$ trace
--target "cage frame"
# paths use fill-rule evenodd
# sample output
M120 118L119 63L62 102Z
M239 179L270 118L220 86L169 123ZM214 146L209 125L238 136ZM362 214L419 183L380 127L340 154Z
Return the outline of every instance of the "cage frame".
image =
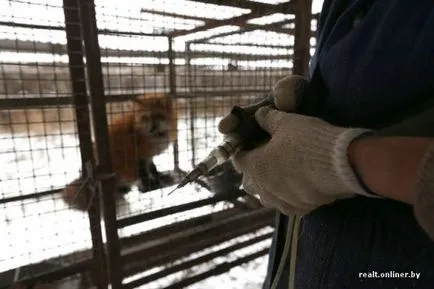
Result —
M114 188L113 170L110 161L109 152L105 145L107 141L107 122L105 118L99 118L94 115L106 114L105 103L129 100L135 97L135 94L110 95L105 93L102 77L101 55L109 55L110 50L101 51L98 42L98 35L118 35L159 36L166 37L168 42L168 51L159 53L169 61L169 94L175 98L188 98L192 96L177 89L175 57L180 56L188 59L187 66L191 57L189 46L193 44L217 44L209 41L215 38L262 29L295 36L292 73L306 76L310 57L310 39L313 35L310 26L311 19L318 19L318 15L311 15L312 0L293 0L279 4L275 4L238 0L190 0L194 2L249 9L251 12L227 19L215 20L164 12L154 12L164 16L183 17L187 19L205 21L204 25L187 30L174 30L168 33L155 34L97 29L94 0L63 0L63 8L65 16L65 27L19 23L0 22L0 25L47 30L61 30L67 33L67 45L55 45L30 41L17 41L3 42L0 49L21 50L38 51L68 55L72 89L72 95L65 97L49 97L42 99L32 99L14 98L0 99L0 107L7 109L35 108L65 105L72 105L79 120L77 125L81 157L85 176L92 176L92 183L97 189L99 196L92 201L88 214L92 239L92 257L76 264L18 281L24 285L31 285L41 281L47 282L57 280L78 273L91 271L97 289L108 288L109 283L114 289L129 288L151 281L150 276L126 284L122 283L128 259L121 255L122 247L128 239L123 239L118 236L118 229L147 220L158 215L164 215L230 199L230 196L217 196L176 208L147 213L123 219L117 220L113 194L106 193ZM187 42L185 52L181 53L173 51L173 41L176 37L183 36L226 25L237 25L241 30L221 33ZM263 25L249 24L248 20L269 15L274 13L281 13L294 15L293 19ZM219 272L224 272L240 263L236 262L218 268L202 276L196 276L172 285L167 288L189 284L201 280ZM61 189L0 199L0 205L59 193ZM258 213L269 217L259 225L272 225L273 214L260 210L245 213L245 220L256 220ZM93 111L93 126L97 128L95 137L96 153L92 149L90 110ZM178 146L176 142L173 147L175 168L179 173L186 173L179 169ZM101 212L105 220L106 242L104 245L101 229ZM248 260L267 253L263 251L246 258ZM207 91L206 93L220 95L226 93L221 91ZM281 28L286 24L294 24L294 28ZM206 56L206 53L195 53L195 57ZM267 45L276 48L288 48L287 46ZM240 56L234 53L222 54L219 55ZM178 269L187 268L187 265L180 265ZM88 87L83 79L89 79ZM84 57L89 60L83 64ZM150 12L143 8L141 12ZM167 273L175 269L166 269ZM87 78L84 67L88 70ZM261 227L252 224L253 228Z

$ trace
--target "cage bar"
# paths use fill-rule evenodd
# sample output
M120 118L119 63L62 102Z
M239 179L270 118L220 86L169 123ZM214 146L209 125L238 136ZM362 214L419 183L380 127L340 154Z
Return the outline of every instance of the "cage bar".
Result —
M293 70L294 74L306 76L308 75L308 71L310 56L310 42L311 20L312 0L308 0L302 1L298 0L296 3L296 16L295 20L294 55L294 66Z
M86 79L83 59L84 57L82 47L80 23L79 6L78 0L63 0L65 19L65 26L70 73L72 82L72 89L75 111L77 122L77 127L81 158L83 177L87 178L86 165L90 163L91 167L95 167L91 134L89 111L85 79ZM89 205L88 213L92 243L93 256L94 260L93 264L93 269L94 275L93 280L98 289L107 288L108 284L105 271L107 267L102 238L101 225L100 198L97 197L92 199Z
M112 288L116 289L121 287L122 278L120 273L122 268L120 256L120 248L119 239L116 228L116 216L114 195L115 193L115 177L112 170L111 155L107 145L108 142L107 119L98 115L106 115L106 111L99 44L98 41L94 2L93 0L80 0L80 18L82 27L88 28L82 30L85 50L86 54L86 64L88 72L90 96L90 101L92 105L93 122L95 127L95 140L98 170L95 171L100 182L98 193L102 198L104 221L106 232L107 244L108 270L110 283Z
M186 204L171 207L146 213L145 214L137 215L119 220L118 220L117 224L118 228L126 227L127 226L137 224L137 223L147 221L164 216L167 216L171 214L178 213L207 205L214 204L223 200L228 200L235 199L244 195L246 193L243 191L238 191L230 194L229 192L225 195L220 195L194 202L190 202Z

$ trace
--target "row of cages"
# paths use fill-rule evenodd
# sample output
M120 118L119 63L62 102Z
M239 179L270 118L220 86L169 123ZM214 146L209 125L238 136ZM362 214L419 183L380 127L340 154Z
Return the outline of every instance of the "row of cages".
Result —
M273 227L274 210L263 208L257 198L246 194L241 187L241 176L228 163L203 178L168 195L185 175L223 139L217 128L219 122L234 105L248 105L261 99L279 79L291 73L294 64L296 25L294 1L198 1L176 0L155 1L57 0L0 0L0 204L0 288L107 288L108 284L113 288L259 288L264 278ZM313 55L318 15L313 13L304 50Z

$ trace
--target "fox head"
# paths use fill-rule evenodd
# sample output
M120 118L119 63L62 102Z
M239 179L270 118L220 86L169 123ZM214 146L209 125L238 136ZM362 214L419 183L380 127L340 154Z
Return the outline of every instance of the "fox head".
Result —
M136 129L138 133L149 136L155 139L159 139L167 141L171 133L177 129L174 125L176 122L176 118L173 100L169 97L165 97L146 97L136 98L134 101L134 114L135 118L134 120Z

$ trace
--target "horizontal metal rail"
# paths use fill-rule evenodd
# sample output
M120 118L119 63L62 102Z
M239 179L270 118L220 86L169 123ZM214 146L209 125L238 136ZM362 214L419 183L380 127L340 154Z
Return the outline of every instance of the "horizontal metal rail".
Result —
M1 198L0 200L0 204L5 204L13 202L17 202L26 200L31 199L37 199L42 197L61 193L62 189L54 189L56 190L51 190L42 192L32 193L33 194L20 195L11 197Z
M250 220L246 220L246 224L240 224L236 227L230 228L230 232L221 227L216 229L205 236L199 235L194 236L189 243L184 242L161 251L159 255L153 256L146 259L138 259L133 263L128 263L124 265L124 276L134 276L135 274L139 274L152 268L166 265L179 259L196 253L199 251L211 248L221 243L232 240L243 235L251 233L264 228L272 223L272 219L269 220L257 220L254 222Z
M50 106L55 107L71 105L73 104L73 100L72 96L65 96L61 97L20 98L10 98L0 99L0 109L14 109L37 108ZM182 89L178 88L176 98L181 99L186 99L195 98L201 95L218 96L220 97L244 94L249 94L264 93L269 90L263 89L245 89L235 90L232 88L227 90L193 91L188 91L182 92ZM106 102L109 103L122 102L130 100L142 94L138 93L136 94L118 94L106 95ZM169 93L169 91L159 90L149 90L153 92L165 92Z
M138 215L121 219L117 221L117 227L122 228L158 218L190 210L208 205L216 204L218 202L226 200L232 200L244 195L246 195L244 191L239 190L239 191L232 193L225 194L221 194L202 200L197 201L175 206L153 211Z
M270 4L266 3L241 0L191 0L191 1L200 3L211 4L222 6L227 6L236 8L251 9L264 10L268 10L273 8L277 5L280 5L278 4ZM293 13L294 11L294 1L289 1L289 3L284 3L288 5L286 5L286 9L282 9L282 13L284 12L289 13Z
M25 28L41 30L45 30L64 31L66 26L39 25L35 24L20 23L18 22L12 22L0 21L0 26L14 27L21 28ZM106 35L123 35L146 36L156 37L155 36L167 37L167 35L163 33L151 33L133 32L116 30L104 29L99 29L99 34ZM66 23L69 25L75 25L80 26L80 24L78 23Z
M124 265L125 276L130 276L163 263L192 253L196 251L256 230L273 223L274 210L266 208L258 210L242 213L224 220L220 220L197 228L193 228L189 231L183 232L177 236L168 236L165 240L161 240L157 243L145 244L140 245L141 248L130 252L122 256L122 262Z
M232 268L254 260L258 258L267 254L269 250L268 248L256 252L246 256L242 257L231 262L226 262L216 266L212 269L202 273L184 279L176 283L166 287L163 289L173 289L184 288L189 285L196 283L212 276L219 275L229 271Z
M66 45L58 43L51 43L35 41L6 39L0 39L0 50L4 51L15 52L46 53L60 55L66 55L67 53ZM243 53L237 53L213 51L197 51L193 54L189 55L190 58L231 58L239 60L272 60L289 59L292 57L292 53L276 55L258 55ZM101 56L104 57L117 57L115 58L124 57L132 58L143 57L149 57L167 59L167 51L156 51L132 50L121 50L101 47ZM183 59L187 56L187 53L183 51L176 51L176 57Z
M122 248L129 248L141 244L150 240L155 240L163 237L173 233L174 232L179 232L187 230L193 227L197 227L211 223L213 221L231 217L241 212L238 208L232 208L221 211L215 212L211 212L207 214L174 223L168 224L164 226L160 227L135 235L120 239Z
M47 282L51 282L55 281L80 273L84 272L91 269L92 259L86 259L88 260L81 261L74 264L69 265L62 268L47 272L35 275L31 277L22 279L17 282L21 285L27 286L31 287L37 284L43 284ZM4 287L0 287L2 289L11 288L10 285Z
M208 262L218 257L224 256L235 251L249 246L271 238L272 233L267 233L239 243L230 246L207 254L179 264L172 266L168 268L147 276L140 278L128 283L124 284L122 287L126 289L135 288L142 285L165 277L175 273L186 269L191 268L200 264Z
M46 196L58 194L61 194L64 188L59 188L51 190L50 190L28 194L15 196L2 198L0 200L0 204L4 204L14 202L22 201L32 199L37 199ZM172 184L168 184L164 187L171 185Z

